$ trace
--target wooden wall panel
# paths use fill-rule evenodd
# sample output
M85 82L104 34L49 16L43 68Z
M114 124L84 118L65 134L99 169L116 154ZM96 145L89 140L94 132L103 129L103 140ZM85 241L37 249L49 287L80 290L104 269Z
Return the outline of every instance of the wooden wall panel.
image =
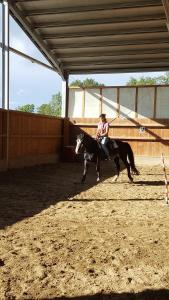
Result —
M6 142L5 138L6 132L6 121L7 115L5 110L1 109L0 110L0 160L3 160L5 156L6 150Z
M15 111L9 111L9 166L13 162L20 159L24 162L25 158L29 163L29 158L36 157L41 156L60 155L60 150L62 145L63 139L63 119L27 113ZM0 109L0 160L6 160L7 152L6 150L7 138L6 130L7 126L7 111Z

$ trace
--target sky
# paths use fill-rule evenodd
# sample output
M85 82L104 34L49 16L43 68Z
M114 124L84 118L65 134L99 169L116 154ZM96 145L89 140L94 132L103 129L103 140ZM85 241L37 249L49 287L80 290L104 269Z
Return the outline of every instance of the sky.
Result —
M57 73L40 66L25 59L15 54L10 53L10 108L13 109L25 104L33 104L37 107L44 103L48 103L53 95L60 91L62 86L62 81L60 77ZM48 64L47 60L46 60L41 53L14 20L10 16L10 46ZM141 76L156 76L163 73L155 72L157 73L138 73L116 74L71 75L69 81L70 83L75 80L78 79L82 80L88 77L92 78L99 82L109 86L114 85L125 85L131 76L132 77L138 78ZM2 59L1 47L0 49L0 107L2 102L2 96L1 92L2 88L2 75L1 71ZM1 21L2 15L1 8L2 4L0 4L0 42L2 39L2 32Z

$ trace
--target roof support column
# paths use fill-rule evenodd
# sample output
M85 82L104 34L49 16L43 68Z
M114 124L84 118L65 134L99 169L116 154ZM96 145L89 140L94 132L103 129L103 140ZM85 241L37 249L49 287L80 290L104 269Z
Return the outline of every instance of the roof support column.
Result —
M64 118L66 117L67 119L68 115L68 110L69 94L69 88L68 84L69 80L69 75L66 75L64 80L62 80L62 115L60 115Z
M165 11L167 22L166 24L168 29L169 32L169 0L162 0L163 6Z
M8 1L4 0L2 2L2 108L9 110L9 14Z

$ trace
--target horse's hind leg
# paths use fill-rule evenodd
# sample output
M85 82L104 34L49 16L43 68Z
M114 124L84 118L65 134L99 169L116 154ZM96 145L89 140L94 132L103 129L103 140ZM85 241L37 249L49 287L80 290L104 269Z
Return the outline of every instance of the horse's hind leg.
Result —
M127 169L128 177L131 184L133 181L133 179L131 175L130 169L130 165L127 160L127 155L123 156L125 155L121 156L121 158L123 162Z
M84 183L85 181L88 168L89 167L88 164L87 160L84 160L84 168L83 175L81 181L81 183Z
M100 180L100 160L97 156L96 166L97 180L98 183Z
M117 181L118 178L120 173L120 167L119 158L117 155L114 159L114 160L116 167L117 174L115 175L112 181L114 182Z

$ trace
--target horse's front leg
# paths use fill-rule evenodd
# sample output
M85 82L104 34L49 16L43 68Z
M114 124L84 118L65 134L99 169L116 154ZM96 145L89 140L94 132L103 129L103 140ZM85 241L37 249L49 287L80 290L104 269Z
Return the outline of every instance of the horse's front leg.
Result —
M88 168L88 166L89 168L88 163L86 159L84 161L84 169L82 178L81 183L84 183L85 181Z
M100 159L101 158L97 157L96 164L96 168L97 178L97 182L101 181L100 180Z

